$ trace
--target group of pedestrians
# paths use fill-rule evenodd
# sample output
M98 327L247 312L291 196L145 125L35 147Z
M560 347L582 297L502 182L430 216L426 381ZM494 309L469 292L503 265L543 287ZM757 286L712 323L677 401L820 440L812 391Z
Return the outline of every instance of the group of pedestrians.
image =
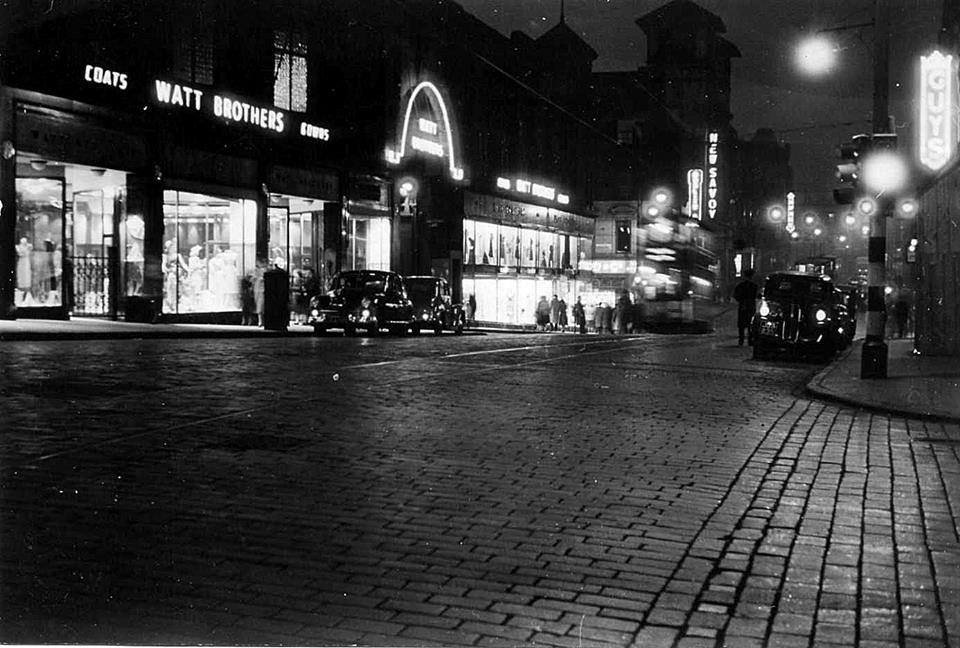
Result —
M572 330L581 334L586 334L588 329L600 334L627 334L632 312L629 297L621 296L612 307L606 302L600 302L590 307L585 306L579 296L570 310L572 317ZM555 295L548 301L545 296L541 297L535 310L536 331L566 331L569 325L568 306L564 299Z

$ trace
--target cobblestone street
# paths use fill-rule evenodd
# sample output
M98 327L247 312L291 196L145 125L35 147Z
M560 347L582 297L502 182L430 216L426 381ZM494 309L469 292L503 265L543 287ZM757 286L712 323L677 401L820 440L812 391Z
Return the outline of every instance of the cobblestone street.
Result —
M498 334L409 338L313 338L8 342L0 344L3 450L0 471L0 641L18 643L268 644L825 647L960 646L960 425L899 418L812 400L802 387L819 365L786 361L754 362L748 350L716 335L614 337Z

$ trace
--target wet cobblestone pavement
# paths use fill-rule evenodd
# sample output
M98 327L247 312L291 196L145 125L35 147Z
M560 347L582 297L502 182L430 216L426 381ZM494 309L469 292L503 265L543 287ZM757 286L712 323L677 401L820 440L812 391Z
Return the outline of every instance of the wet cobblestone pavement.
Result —
M786 362L754 363L746 350L714 335L617 338L507 334L457 337L5 342L0 345L3 450L0 471L0 640L7 642L565 646L960 646L959 426L873 414L809 399L800 388L818 366Z

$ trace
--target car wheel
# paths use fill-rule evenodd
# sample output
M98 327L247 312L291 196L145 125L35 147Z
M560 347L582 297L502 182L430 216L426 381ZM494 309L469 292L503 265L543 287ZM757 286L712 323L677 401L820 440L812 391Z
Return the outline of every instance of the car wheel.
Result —
M315 335L321 336L326 334L327 330L326 327L322 326L314 326L314 331Z
M355 335L356 331L355 327L351 326L345 326L343 330L345 336L351 337Z
M421 331L420 325L415 323L412 327L412 334L416 336L420 335Z

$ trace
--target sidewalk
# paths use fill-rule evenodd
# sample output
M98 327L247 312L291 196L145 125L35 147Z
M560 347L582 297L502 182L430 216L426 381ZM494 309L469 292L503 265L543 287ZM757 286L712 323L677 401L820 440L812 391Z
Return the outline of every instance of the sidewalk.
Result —
M960 357L921 356L913 353L913 339L888 339L888 370L886 379L860 379L860 369L863 339L858 339L851 347L844 351L827 367L815 375L807 385L807 391L815 396L855 406L881 410L896 414L934 418L960 422Z

